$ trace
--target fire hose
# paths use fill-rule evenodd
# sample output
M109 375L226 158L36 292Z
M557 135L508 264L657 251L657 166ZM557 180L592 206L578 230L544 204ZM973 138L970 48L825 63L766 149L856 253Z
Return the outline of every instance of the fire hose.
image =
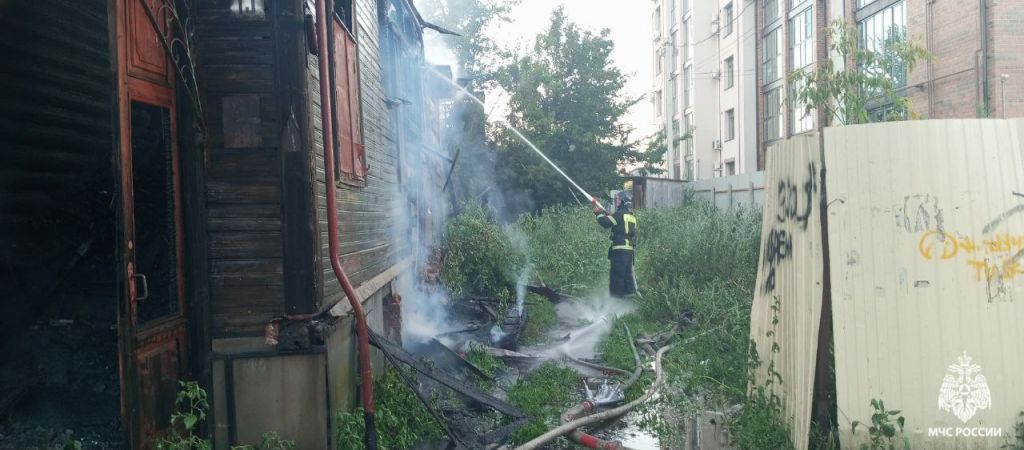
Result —
M617 441L606 441L586 433L579 428L577 428L570 433L570 438L575 442L588 448L614 450L622 450L623 448L621 443ZM642 370L641 360L628 325L623 324L634 358L635 364L635 368L629 379L623 384L622 389L623 393L639 380ZM560 418L562 424L568 423L583 415L588 415L592 413L595 407L599 406L599 402L592 402L587 400L571 408L563 413Z
M610 410L576 419L563 424L526 443L515 448L514 450L536 450L545 444L582 426L599 422L619 416L646 402L658 392L665 383L665 376L662 364L662 356L673 347L669 344L659 349L655 357L655 365L656 379L654 383L643 396L626 404Z

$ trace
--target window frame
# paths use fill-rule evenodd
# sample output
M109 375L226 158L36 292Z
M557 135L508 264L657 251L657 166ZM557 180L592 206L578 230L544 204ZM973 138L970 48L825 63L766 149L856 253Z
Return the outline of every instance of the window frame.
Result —
M736 132L735 125L736 127L735 116L735 108L730 108L724 112L725 132L725 136L723 137L723 141L728 142L734 140L736 137Z
M359 47L356 33L355 12L355 2L351 1L348 17L353 21L346 25L344 17L335 10L331 15L332 24L329 61L332 90L332 117L334 124L334 135L335 145L333 150L336 163L334 168L337 184L364 187L367 183L368 167L366 161L365 137L361 90ZM338 2L335 6L344 6L344 2ZM342 97L347 100L346 105L342 104ZM350 125L346 129L345 122Z
M731 55L724 60L723 65L724 90L728 90L735 86L735 64L734 55Z
M722 30L722 38L726 37L732 34L733 30L734 14L734 6L733 2L730 2L724 6L722 10L722 21L721 26Z

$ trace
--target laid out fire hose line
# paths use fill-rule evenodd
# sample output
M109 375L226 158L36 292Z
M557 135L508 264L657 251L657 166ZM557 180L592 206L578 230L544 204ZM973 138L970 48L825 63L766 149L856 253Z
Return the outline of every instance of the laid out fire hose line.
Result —
M617 441L605 441L584 432L579 427L570 433L570 438L575 442L588 448L605 449L622 449L623 447L621 443ZM643 368L640 357L628 325L623 324L624 329L634 357L635 364L635 368L629 379L622 385L622 389L623 395L640 378ZM568 423L581 416L591 414L597 406L600 406L600 402L587 400L564 412L560 417L562 424Z
M619 407L596 414L590 415L567 422L522 445L518 446L513 450L533 450L538 449L549 442L580 427L620 416L651 399L661 388L665 382L665 376L662 365L662 356L673 347L669 344L659 349L656 354L655 365L656 379L654 383L644 395L633 401Z

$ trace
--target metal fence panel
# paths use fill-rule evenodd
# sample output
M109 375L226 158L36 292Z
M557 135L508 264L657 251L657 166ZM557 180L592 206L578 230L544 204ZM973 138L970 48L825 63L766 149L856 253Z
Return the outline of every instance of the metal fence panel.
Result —
M828 220L838 410L843 447L854 448L868 437L865 429L852 436L850 422L871 420L871 399L884 399L887 408L900 410L906 421L906 434L916 448L993 448L1005 443L1024 404L1024 271L1024 196L1024 165L1018 133L1024 122L993 120L931 120L863 125L825 129L825 160L827 164Z
M766 184L773 188L765 189L760 259L751 320L751 336L762 363L757 372L758 385L766 386L782 398L787 418L792 424L792 440L797 449L807 448L823 285L823 263L820 213L821 209L821 153L818 134L809 134L794 138L768 149ZM769 371L777 372L781 381L770 375Z

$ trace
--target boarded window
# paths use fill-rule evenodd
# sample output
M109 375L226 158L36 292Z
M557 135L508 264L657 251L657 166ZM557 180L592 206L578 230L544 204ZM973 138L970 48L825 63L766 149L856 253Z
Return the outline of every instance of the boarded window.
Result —
M337 176L341 181L363 183L366 175L365 152L362 135L362 117L360 104L358 64L358 48L354 37L338 15L333 22L334 40L333 58L335 100L333 104L336 122L336 138L337 146L335 150Z

